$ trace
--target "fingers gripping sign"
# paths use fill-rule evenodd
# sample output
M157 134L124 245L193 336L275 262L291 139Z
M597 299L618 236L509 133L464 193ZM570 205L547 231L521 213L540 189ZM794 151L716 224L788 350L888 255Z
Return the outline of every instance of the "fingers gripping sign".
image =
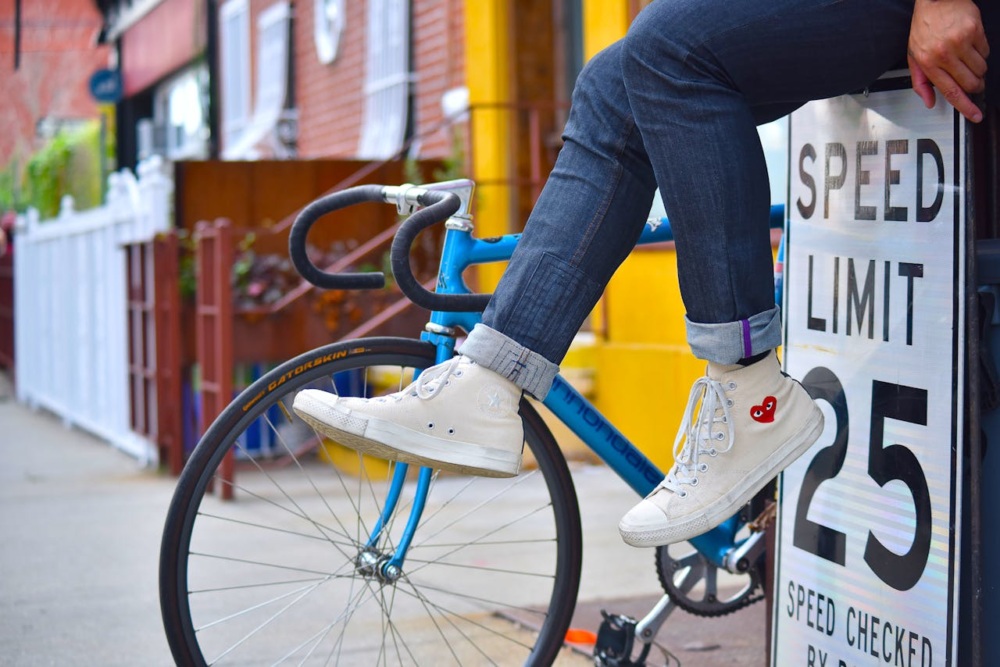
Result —
M989 48L979 9L972 0L916 0L908 43L908 61L914 90L929 108L935 104L935 87L964 116L974 123L982 120L982 112L968 95L984 91Z

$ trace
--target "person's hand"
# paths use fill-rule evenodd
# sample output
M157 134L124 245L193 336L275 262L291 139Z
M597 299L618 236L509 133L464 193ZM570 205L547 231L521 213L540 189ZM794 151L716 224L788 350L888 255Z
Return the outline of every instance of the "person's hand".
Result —
M921 97L929 109L935 105L935 87L964 116L974 123L982 120L982 113L968 94L983 92L985 85L986 61L989 49L979 10L972 0L916 0L911 25L908 48L908 62L914 91Z

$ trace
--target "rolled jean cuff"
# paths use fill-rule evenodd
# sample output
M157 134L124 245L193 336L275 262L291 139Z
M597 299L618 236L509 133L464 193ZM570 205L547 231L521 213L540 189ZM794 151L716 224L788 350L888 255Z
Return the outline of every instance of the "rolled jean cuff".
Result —
M734 364L740 360L778 347L781 343L781 326L780 309L776 306L770 310L759 313L747 319L727 323L709 324L694 322L685 317L688 341L692 351L698 358L720 364Z
M476 324L474 328L458 351L480 365L500 374L528 393L541 400L546 396L560 367L539 354L528 349L503 334L483 324Z

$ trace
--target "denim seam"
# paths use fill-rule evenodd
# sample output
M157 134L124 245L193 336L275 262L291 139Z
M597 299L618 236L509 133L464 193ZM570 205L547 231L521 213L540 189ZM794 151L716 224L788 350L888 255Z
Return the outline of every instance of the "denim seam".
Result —
M621 135L621 140L616 146L613 154L614 162L614 181L606 191L606 195L590 220L578 246L570 261L570 265L577 268L588 250L597 230L600 226L602 220L606 218L613 197L612 193L616 191L624 172L624 168L621 163L621 159L630 138L636 127L634 116L628 116L629 127Z

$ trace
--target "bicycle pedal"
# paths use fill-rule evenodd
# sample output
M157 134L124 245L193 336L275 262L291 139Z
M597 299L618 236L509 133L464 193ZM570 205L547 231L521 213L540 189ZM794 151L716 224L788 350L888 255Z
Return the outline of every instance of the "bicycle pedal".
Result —
M601 610L603 620L598 631L594 651L594 663L599 667L645 667L645 657L648 652L648 647L642 653L638 662L632 662L631 655L635 640L637 621L633 618L624 615L610 614L606 610Z

